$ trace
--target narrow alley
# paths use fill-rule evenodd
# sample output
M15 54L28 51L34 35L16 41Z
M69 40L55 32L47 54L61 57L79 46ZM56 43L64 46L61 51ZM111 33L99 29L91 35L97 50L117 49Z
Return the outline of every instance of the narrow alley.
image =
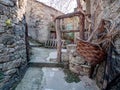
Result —
M120 0L0 0L0 90L120 90Z
M64 68L59 68L45 67L39 68L41 67L29 67L24 77L20 83L16 88L15 90L99 90L97 86L96 86L94 81L90 80L89 78L84 76L85 77L81 77L80 81L76 83L77 82L68 83L65 79L66 75L63 69ZM49 56L51 52L55 52L55 49L38 48L34 47L36 48L32 48L32 51L33 53L31 57L31 61L29 62L39 62L37 63L41 62L42 63L44 59L44 61L48 60Z

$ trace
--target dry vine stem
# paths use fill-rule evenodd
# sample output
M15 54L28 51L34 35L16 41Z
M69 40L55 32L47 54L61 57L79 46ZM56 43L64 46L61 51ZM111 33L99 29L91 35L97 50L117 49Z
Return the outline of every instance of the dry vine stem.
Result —
M110 31L104 36L99 39L98 40L98 44L104 43L103 47L107 49L107 47L110 45L108 44L112 44L114 47L114 44L112 40L118 33L119 31L114 30L113 26L114 27L117 25L114 24Z
M94 30L88 39L87 41L90 42L93 37L98 29L98 27ZM102 20L100 22L101 22ZM98 25L99 26L99 25Z
M114 29L116 26L115 22L112 22L113 25L112 26L110 30L109 29L107 29L108 31L105 37L111 37L117 34L116 34L118 31L116 31ZM93 37L96 34L96 32L98 30L98 27L94 30L90 36L87 41L89 42ZM120 15L120 14L115 18L114 21L117 20ZM102 18L100 22L102 21ZM103 39L104 42L104 39ZM99 25L98 26L99 26ZM114 32L114 33L113 33Z
M108 29L107 31L106 35L105 35L98 39L98 41L96 43L100 45L101 43L102 45L102 46L107 52L107 50L111 44L114 46L113 40L116 35L118 35L118 34L120 31L118 30L113 29L116 27L116 26L115 22L109 31ZM105 28L109 29L107 27Z

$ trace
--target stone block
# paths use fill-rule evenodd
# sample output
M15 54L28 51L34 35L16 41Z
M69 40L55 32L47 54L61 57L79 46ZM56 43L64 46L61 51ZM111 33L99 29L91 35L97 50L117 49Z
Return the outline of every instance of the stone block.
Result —
M6 6L12 6L13 8L14 4L11 0L0 0L0 3Z
M7 7L1 4L0 5L0 15L4 15L5 10L7 13ZM3 19L2 17L1 19Z
M76 44L71 44L67 45L67 51L68 53L72 53L72 52L76 51Z
M19 50L19 54L21 58L27 57L26 56L26 50L25 49L20 51Z
M0 80L0 85L0 90L2 90L4 89L1 89L2 87L3 86L4 86L6 82L10 79L10 76L4 76L4 78Z
M120 38L116 38L115 43L116 45L120 45Z
M18 70L16 69L11 69L9 70L4 72L5 75L9 75L13 74Z
M79 70L75 70L77 69L73 67L68 68L73 72L79 74L80 74Z
M0 53L3 53L5 50L5 46L2 44L0 44Z
M16 54L16 52L12 54L9 54L9 61L11 61L16 60L20 58L20 55L18 54Z
M9 61L9 56L7 55L1 55L0 58L0 63L3 63Z
M7 48L15 48L16 46L15 42L14 44L10 45L7 45Z
M67 48L69 59L69 68L71 71L80 75L85 75L89 76L90 72L90 68L91 69L89 66L85 65L86 63L85 59L79 55L76 51L76 45L68 45Z
M90 76L91 67L87 65L80 65L70 64L69 67L69 69L73 72L83 76L83 75L86 76Z
M81 66L83 73L81 74L85 75L90 76L91 68L91 66L85 65L81 65Z
M0 81L0 90L2 90L2 86L4 86L5 82L3 81L4 79Z
M0 34L4 33L6 31L2 28L0 28Z
M95 67L98 68L98 71L94 73L96 73L96 77L93 77L95 80L98 86L102 89L104 80L103 80L105 68L105 61L101 63L99 67Z
M6 15L0 15L0 23L1 21L0 25L4 25L1 23L4 23L6 25L5 23L7 19L8 21L8 16ZM3 9L3 11L8 11L5 9ZM5 8L5 7L4 6L4 8Z
M85 64L86 61L82 58L79 56L75 56L77 57L73 57L69 58L69 62L71 63L75 63L79 65L84 64Z
M14 28L14 30L13 30L16 36L21 36L21 37L25 36L25 27L24 29L23 25L15 25Z
M15 49L13 48L9 48L9 51L7 52L11 53L15 52ZM10 44L10 47L13 47L13 45L11 46ZM15 47L15 46L14 45L14 47Z
M24 44L25 46L25 41L23 40L19 40L21 41L16 41L16 44L19 45L23 45Z
M19 67L21 63L21 59L17 59L19 60L16 60L4 63L3 66L2 70L5 71L11 69L13 69Z
M64 62L68 62L69 61L69 57L67 51L62 51L62 61Z
M2 43L5 45L12 45L15 41L15 39L13 35L6 34L2 36Z

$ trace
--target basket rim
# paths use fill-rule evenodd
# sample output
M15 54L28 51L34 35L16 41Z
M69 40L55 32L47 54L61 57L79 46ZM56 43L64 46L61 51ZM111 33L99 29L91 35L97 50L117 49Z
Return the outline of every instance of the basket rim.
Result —
M76 38L76 39L85 43L91 44L93 46L99 46L99 44L94 43L87 41L84 40L79 38Z

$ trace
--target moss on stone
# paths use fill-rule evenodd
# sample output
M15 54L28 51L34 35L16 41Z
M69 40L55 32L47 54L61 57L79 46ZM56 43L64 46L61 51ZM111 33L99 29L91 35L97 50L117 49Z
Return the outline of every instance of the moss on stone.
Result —
M7 19L5 23L6 25L6 26L10 27L12 24L10 19Z
M64 77L66 81L66 82L71 83L75 82L76 83L80 82L80 79L78 75L74 73L67 69L64 70L65 76L66 77Z

